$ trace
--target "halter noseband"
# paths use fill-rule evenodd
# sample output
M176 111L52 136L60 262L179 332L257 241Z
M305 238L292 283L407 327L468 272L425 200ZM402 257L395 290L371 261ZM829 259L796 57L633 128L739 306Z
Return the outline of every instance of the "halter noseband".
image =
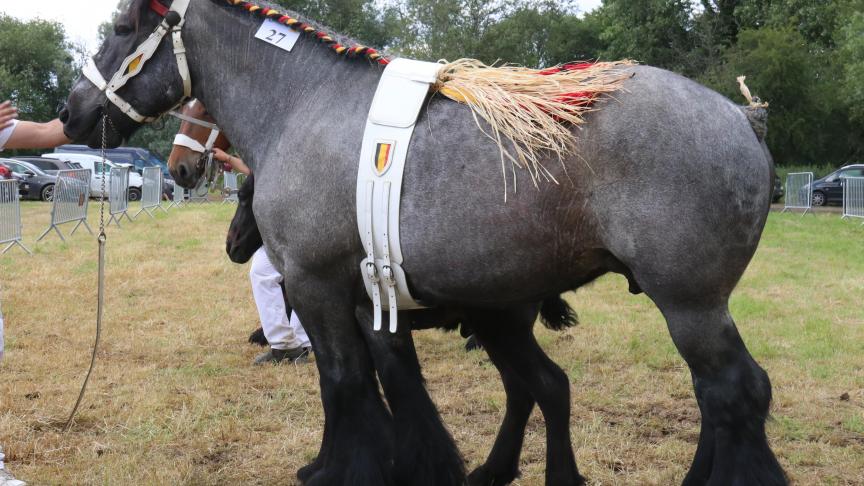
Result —
M141 114L115 92L121 88L133 77L140 73L146 63L153 55L166 35L171 32L173 43L173 48L184 89L184 99L191 97L191 78L185 52L185 47L182 40L182 28L185 22L185 16L190 0L174 0L170 8L166 7L157 0L150 0L150 9L162 16L163 20L149 37L131 54L125 58L117 72L112 77L107 83L91 56L83 69L84 76L94 84L106 96L107 100L117 106L127 117L141 124L154 122L159 117L148 117ZM174 11L176 16L168 15Z

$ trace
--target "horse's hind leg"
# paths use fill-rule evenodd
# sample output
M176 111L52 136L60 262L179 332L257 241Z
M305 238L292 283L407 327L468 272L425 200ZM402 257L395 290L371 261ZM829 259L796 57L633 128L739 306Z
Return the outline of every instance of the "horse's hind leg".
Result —
M578 485L584 482L578 471L572 449L570 431L570 403L569 380L563 370L550 360L537 343L533 334L533 324L537 316L537 306L527 306L501 311L480 310L469 313L469 321L480 342L501 374L507 394L507 407L504 419L494 446L486 462L469 475L469 485L505 485L518 477L518 466L525 427L535 401L542 410L546 426L547 449L546 458L546 485Z
M786 485L786 476L766 441L765 426L771 395L771 386L767 374L753 359L747 350L728 311L726 303L711 305L680 304L657 302L667 321L674 343L689 366L697 400L702 416L702 426L696 453L691 468L683 483L687 485Z
M519 476L519 462L526 425L535 404L535 400L528 390L528 386L507 367L500 367L495 363L500 373L506 395L506 409L504 418L501 424L494 444L485 463L481 465L468 475L468 484L472 486L494 486L508 484Z

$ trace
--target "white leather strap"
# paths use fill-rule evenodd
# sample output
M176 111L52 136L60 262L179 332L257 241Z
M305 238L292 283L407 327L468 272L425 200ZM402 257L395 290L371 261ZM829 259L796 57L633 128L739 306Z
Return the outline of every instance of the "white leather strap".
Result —
M398 312L398 306L396 292L396 280L393 269L393 263L390 257L390 245L389 222L390 204L392 181L384 181L381 193L383 214L389 216L381 226L381 233L378 240L382 242L383 249L382 262L382 281L386 287L388 295L389 329L391 333L397 332Z
M381 302L379 282L377 267L375 263L374 240L372 233L373 209L374 190L375 182L370 180L366 184L364 211L363 217L365 233L362 238L365 243L367 258L361 262L361 272L367 285L372 287L370 296L373 306L373 330L380 331L382 324L382 317Z

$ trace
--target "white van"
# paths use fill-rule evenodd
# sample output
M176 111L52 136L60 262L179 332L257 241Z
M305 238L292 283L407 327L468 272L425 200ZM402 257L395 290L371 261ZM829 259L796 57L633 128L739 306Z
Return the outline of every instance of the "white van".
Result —
M42 155L43 158L50 158L79 163L83 168L91 170L91 196L100 198L101 194L103 169L102 164L102 157L94 155L77 153L51 153ZM118 164L106 159L108 168L105 172L110 172L110 168L115 167L130 167L129 176L129 201L137 201L141 199L143 183L143 179L141 175L134 171L134 167L129 164ZM106 192L109 188L109 181L106 179L105 184ZM105 198L109 195L106 193Z

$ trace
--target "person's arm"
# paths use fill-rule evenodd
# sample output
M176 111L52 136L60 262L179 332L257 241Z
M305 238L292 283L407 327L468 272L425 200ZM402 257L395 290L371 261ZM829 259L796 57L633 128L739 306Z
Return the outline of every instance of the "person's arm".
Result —
M251 171L244 161L238 157L230 155L218 148L212 148L215 159L220 162L229 164L235 171L242 173L246 175L250 175Z
M25 121L19 121L5 145L5 149L32 149L51 148L71 142L66 136L63 130L63 125L57 118L48 122L40 123Z
M12 125L13 121L17 118L17 109L11 103L11 101L4 101L0 106L0 131Z

